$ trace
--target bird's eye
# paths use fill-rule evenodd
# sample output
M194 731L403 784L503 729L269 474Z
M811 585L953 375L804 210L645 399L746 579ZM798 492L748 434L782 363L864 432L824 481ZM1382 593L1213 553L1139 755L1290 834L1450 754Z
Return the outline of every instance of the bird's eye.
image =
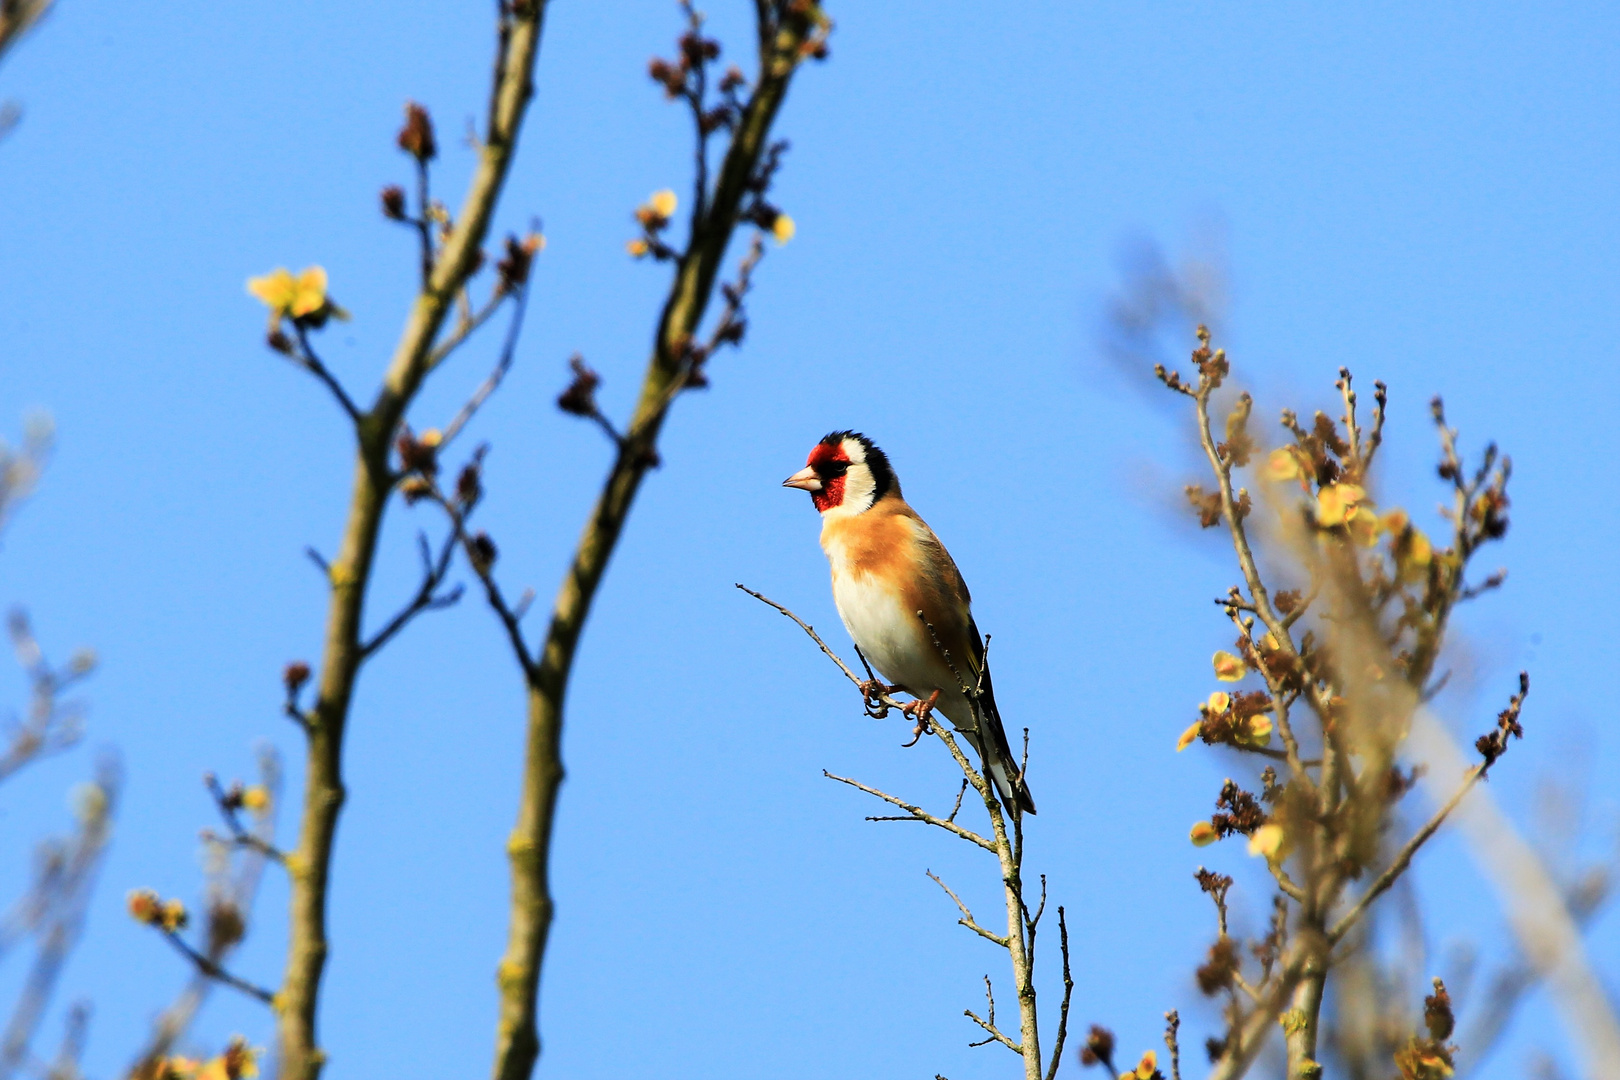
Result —
M824 478L837 478L845 475L850 464L846 461L831 461L818 464L816 468L818 475Z

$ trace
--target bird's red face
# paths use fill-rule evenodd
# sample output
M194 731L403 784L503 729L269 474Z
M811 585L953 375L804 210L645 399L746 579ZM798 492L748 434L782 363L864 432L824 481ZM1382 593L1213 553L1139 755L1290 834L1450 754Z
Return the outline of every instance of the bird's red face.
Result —
M837 432L818 442L808 456L806 467L783 482L785 486L809 491L816 509L824 515L831 513L856 514L863 512L891 490L898 495L898 488L886 458L881 451L863 436L850 432Z

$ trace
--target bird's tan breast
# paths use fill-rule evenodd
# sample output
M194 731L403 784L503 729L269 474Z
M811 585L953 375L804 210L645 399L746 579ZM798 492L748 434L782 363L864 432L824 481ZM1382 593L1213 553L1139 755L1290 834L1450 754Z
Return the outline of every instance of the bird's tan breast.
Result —
M829 520L823 525L822 544L831 565L833 593L842 620L855 642L887 678L925 696L933 687L950 685L950 676L926 630L925 621L936 626L957 622L941 591L935 544L925 524L903 505L892 510L884 506L850 518Z

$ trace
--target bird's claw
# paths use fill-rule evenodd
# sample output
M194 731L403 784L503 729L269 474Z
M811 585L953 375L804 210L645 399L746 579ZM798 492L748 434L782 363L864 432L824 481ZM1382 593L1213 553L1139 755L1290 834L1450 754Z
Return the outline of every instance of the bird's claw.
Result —
M875 678L860 681L858 685L863 695L863 704L868 715L879 720L887 716L890 706L883 701L884 696L892 694L902 689L898 686L888 685Z
M914 746L925 732L929 730L931 713L936 705L941 692L937 689L926 699L914 700L902 706L902 713L914 718L916 722L911 741L902 745L904 749Z

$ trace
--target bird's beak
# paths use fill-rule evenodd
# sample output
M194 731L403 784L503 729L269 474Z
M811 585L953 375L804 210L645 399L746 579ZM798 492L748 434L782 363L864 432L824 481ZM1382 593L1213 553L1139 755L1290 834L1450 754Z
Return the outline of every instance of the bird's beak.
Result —
M824 486L812 467L808 466L786 479L783 483L784 487L797 488L812 492L820 491Z

